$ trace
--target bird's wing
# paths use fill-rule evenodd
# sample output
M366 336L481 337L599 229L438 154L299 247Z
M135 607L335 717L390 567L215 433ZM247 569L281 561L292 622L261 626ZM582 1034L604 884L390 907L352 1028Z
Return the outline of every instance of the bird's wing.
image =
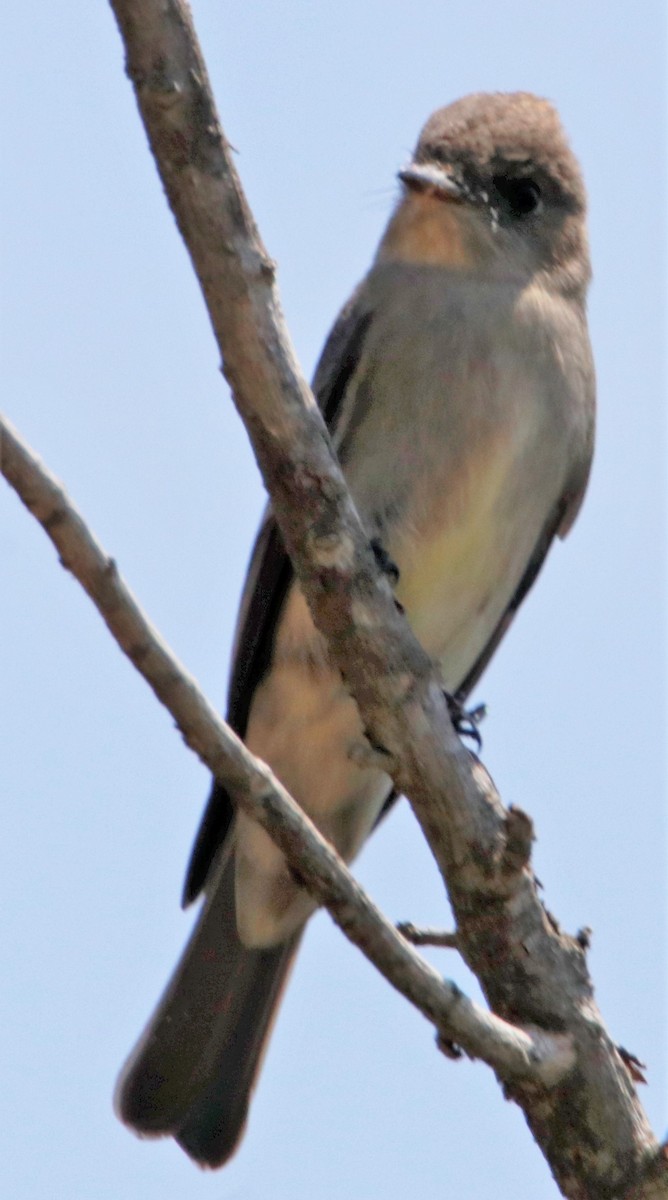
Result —
M245 734L250 705L256 688L264 675L270 659L276 622L292 577L292 569L270 506L267 505L252 553L241 599L235 634L228 697L228 721L242 738ZM365 309L358 288L341 312L326 342L314 375L313 390L331 437L340 443L350 416L343 403L347 385L357 366L371 314Z
M233 660L228 693L228 721L239 736L244 737L253 696L270 663L276 624L293 575L291 564L269 505L265 511L252 553L241 601L234 642ZM371 312L364 302L362 289L358 289L342 310L326 342L314 376L313 390L331 436L338 441L343 436L349 415L344 409L343 401L348 384L358 365L364 340L371 318ZM183 892L183 904L187 905L201 892L211 864L231 826L234 810L225 789L215 782L190 857Z

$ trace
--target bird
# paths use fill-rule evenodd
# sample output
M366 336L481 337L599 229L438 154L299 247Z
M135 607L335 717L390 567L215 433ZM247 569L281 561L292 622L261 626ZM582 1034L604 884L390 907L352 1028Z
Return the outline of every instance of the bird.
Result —
M399 194L369 271L338 316L316 367L313 389L369 540L396 569L395 594L415 635L439 668L444 690L462 703L480 678L539 572L552 542L570 531L587 486L594 443L595 377L585 311L590 269L584 179L552 103L528 93L474 93L435 111L424 126L411 159L398 173ZM243 1132L261 1060L306 922L317 905L263 829L235 807L221 784L215 781L186 872L184 905L203 893L204 903L180 962L118 1080L115 1105L122 1120L142 1136L171 1135L200 1166L219 1167L235 1152ZM346 861L350 862L394 800L393 784L372 756L359 753L366 736L358 711L313 621L269 505L261 522L240 606L228 695L228 721L253 753L262 758Z

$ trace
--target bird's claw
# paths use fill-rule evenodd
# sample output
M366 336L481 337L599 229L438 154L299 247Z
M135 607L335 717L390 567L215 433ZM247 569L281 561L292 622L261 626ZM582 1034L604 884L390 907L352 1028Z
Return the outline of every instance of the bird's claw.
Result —
M388 579L393 589L396 588L400 578L400 572L398 566L386 551L379 538L371 538L370 545L379 569ZM405 615L405 608L395 596L394 601L396 609L401 615Z
M487 714L486 704L480 704L469 710L465 709L462 701L457 695L443 691L453 725L459 736L470 738L474 741L478 754L482 748L482 739L478 726Z
M374 537L370 539L370 546L379 569L389 580L393 587L399 583L400 573L398 566L386 551L379 538Z

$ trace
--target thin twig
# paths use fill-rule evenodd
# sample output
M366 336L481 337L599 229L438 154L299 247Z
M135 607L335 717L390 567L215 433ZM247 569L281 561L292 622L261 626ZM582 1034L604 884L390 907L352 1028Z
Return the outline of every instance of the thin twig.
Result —
M428 946L455 949L459 948L457 933L427 927L423 928L417 927L411 922L399 922L396 927L399 933L413 946Z
M435 1025L444 1047L456 1042L470 1057L483 1059L504 1078L530 1078L547 1086L556 1083L575 1063L570 1037L514 1027L474 1003L453 983L443 978L407 944L358 884L339 857L262 761L254 757L210 704L149 621L121 577L114 560L107 555L59 484L6 420L0 416L0 470L51 539L63 564L84 587L119 645L173 717L184 738L239 805L270 834L307 886L329 910L334 920L386 978Z

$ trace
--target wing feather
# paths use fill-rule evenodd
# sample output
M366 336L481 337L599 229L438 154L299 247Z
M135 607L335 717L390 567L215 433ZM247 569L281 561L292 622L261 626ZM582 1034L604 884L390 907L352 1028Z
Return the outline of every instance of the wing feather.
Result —
M253 695L270 664L276 625L294 573L269 504L265 511L252 553L240 605L234 643L233 660L228 692L228 721L239 736L244 737ZM331 435L339 437L346 389L358 365L371 314L363 305L359 288L341 312L327 340L314 376L313 390ZM233 806L224 788L214 781L208 802L195 841L187 868L182 900L185 907L201 893L213 861L231 828L234 814Z

